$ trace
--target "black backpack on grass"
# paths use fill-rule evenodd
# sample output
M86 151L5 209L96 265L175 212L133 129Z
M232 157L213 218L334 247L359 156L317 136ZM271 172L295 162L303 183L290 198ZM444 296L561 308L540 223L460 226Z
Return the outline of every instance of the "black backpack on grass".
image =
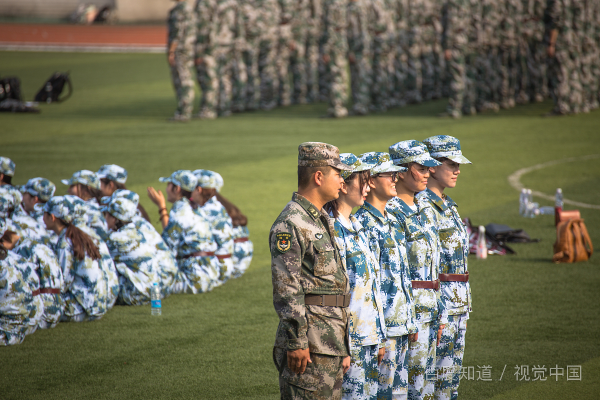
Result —
M68 73L60 73L57 72L52 75L38 92L35 97L34 101L50 103L55 102L62 102L71 96L72 92L72 85L68 75ZM59 98L66 84L68 87L68 93L61 98Z
M0 102L7 99L11 99L15 100L20 101L22 100L20 86L20 79L17 77L8 77L0 79Z

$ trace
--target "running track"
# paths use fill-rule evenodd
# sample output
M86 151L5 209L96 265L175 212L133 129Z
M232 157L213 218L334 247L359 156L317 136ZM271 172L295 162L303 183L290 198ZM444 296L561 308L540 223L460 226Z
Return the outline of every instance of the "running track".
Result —
M166 25L127 26L93 25L89 26L77 25L42 24L19 24L7 23L0 25L0 50L25 51L56 51L79 52L129 52L162 53L166 52Z

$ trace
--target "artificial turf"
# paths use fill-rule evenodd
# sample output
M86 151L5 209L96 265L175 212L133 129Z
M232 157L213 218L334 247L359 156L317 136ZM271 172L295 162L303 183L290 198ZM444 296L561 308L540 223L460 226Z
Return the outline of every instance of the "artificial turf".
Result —
M74 88L73 97L62 104L41 105L41 114L0 114L0 154L16 161L15 184L21 184L31 177L45 176L57 184L57 195L66 192L60 181L80 169L97 170L102 164L117 163L129 171L128 187L140 194L155 223L158 215L144 193L147 186L165 189L156 179L179 169L211 169L220 172L226 181L222 193L247 213L255 255L248 273L205 295L174 295L164 300L162 317L151 317L150 307L116 307L99 321L88 323L61 323L54 329L35 332L20 345L0 349L0 399L160 399L181 398L228 399L274 399L278 397L277 375L271 355L277 320L271 301L270 262L266 239L270 226L296 187L296 148L301 141L322 141L336 144L342 152L384 151L396 141L446 134L460 138L464 153L474 164L462 167L457 188L447 192L459 205L459 212L477 225L494 222L524 229L540 243L514 245L517 255L491 256L486 260L469 259L473 304L467 335L464 362L467 372L459 388L460 399L596 399L600 393L600 303L598 254L586 262L567 265L550 262L555 234L552 216L525 219L518 215L518 192L509 186L507 177L517 170L544 162L600 153L600 112L561 118L541 118L551 106L550 102L521 106L511 110L454 120L435 117L445 108L442 100L368 116L340 120L318 119L325 111L325 104L305 105L237 115L224 119L177 124L165 121L174 112L175 102L165 57L158 55L1 52L0 74L20 76L25 99L30 101L52 72L70 70ZM549 194L562 187L566 198L600 206L600 157L560 164L525 174L520 181L527 187ZM594 242L600 247L600 210L579 208ZM567 380L567 366L581 366L581 380ZM550 368L564 368L563 377L550 376ZM546 368L544 376L534 375L534 367ZM528 366L528 378L514 374ZM548 200L534 199L544 205L552 205Z

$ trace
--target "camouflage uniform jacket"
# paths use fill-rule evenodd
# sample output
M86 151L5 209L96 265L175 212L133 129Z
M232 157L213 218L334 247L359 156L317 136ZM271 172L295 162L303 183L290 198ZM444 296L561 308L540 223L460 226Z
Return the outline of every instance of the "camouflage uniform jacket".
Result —
M350 344L351 348L359 348L363 346L379 344L381 348L386 337L385 322L383 307L383 296L380 286L379 273L379 264L375 256L370 250L367 238L363 228L354 216L350 216L350 221L343 222L338 218L335 222L335 236L343 263L347 272L350 284L349 327Z
M342 264L334 237L335 231L332 220L324 211L317 210L315 206L297 192L292 198L271 227L269 239L270 244L274 307L280 319L276 336L275 347L290 351L309 348L310 352L338 356L347 356L349 352L347 314L346 309L339 307L305 305L305 294L325 294L340 295L349 293L349 281Z
M157 250L155 246L147 241L142 230L137 229L135 222L130 222L116 231L111 232L107 244L110 254L114 261L117 270L120 276L120 286L119 301L126 304L135 305L147 304L150 300L150 292L154 283L160 283L160 278L158 272L159 266L155 257ZM122 281L127 280L126 284Z
M417 332L415 308L415 303L409 273L407 254L404 245L405 240L397 220L392 214L388 213L384 216L374 207L366 201L363 206L358 209L355 216L365 230L371 251L376 257L379 267L379 279L381 283L381 289L385 297L384 306L385 321L388 337L395 337Z
M97 201L95 198L93 198L85 202L87 209L85 215L85 219L86 225L93 229L96 234L102 241L106 241L109 235L108 228L105 218Z
M215 13L213 17L209 41L213 45L219 47L230 47L235 46L240 49L245 37L243 15L239 2L235 0L217 0L216 5Z
M433 281L438 279L440 259L440 243L436 227L437 223L435 214L431 205L426 197L415 196L416 212L397 196L388 202L386 210L397 218L400 224L400 230L404 232L411 279L417 281ZM447 323L447 313L445 309L444 299L440 296L440 292L430 289L413 289L417 322L422 323L438 320L442 324Z
M63 274L64 284L62 291L62 295L65 302L64 315L71 317L85 312L88 316L99 317L105 314L115 301L119 291L118 278L114 264L107 247L91 229L86 226L79 226L80 229L90 236L99 249L101 258L93 261L88 255L82 260L77 260L74 255L72 243L70 239L66 237L66 228L61 232L55 250L56 255Z
M50 236L45 228L45 225L40 225L38 221L26 214L19 214L13 213L11 217L7 219L8 228L16 233L23 238L28 238L37 242L46 244L50 243Z
M62 290L63 286L63 275L53 250L44 244L35 242L27 238L21 238L13 251L18 254L33 265L39 279L39 289L55 289ZM64 305L60 294L42 293L38 296L42 299L44 306L43 318L50 326L54 326L59 322Z
M339 0L324 0L323 3L322 24L321 41L323 44L323 54L330 54L337 53L346 55L348 47L346 34L347 24L347 9L345 1Z
M368 20L367 0L352 0L348 2L348 23L347 36L349 52L358 55L368 56L370 53L370 35L368 29Z
M193 12L187 1L179 2L170 10L167 23L168 36L167 40L169 48L173 42L177 43L175 50L176 54L183 55L192 56L194 50L194 46L196 38L195 23L195 17Z
M34 321L38 319L41 314L41 310L38 310L39 298L31 293L34 291L29 283L30 280L27 274L31 274L35 275L33 266L20 256L9 250L7 254L6 258L0 260L0 330L6 334L9 343L0 343L1 344L20 343Z
M47 229L43 220L44 211L38 211L34 210L28 213L28 215L32 218L37 221L38 225L43 228L46 232L46 235L49 239L49 244L47 243L50 247L56 244L58 240L58 235L52 231Z
M468 30L469 18L467 0L448 0L445 5L442 20L443 31L442 38L442 47L444 50L449 49L464 51L468 44Z
M233 234L233 223L224 206L214 197L213 197L201 207L198 207L195 211L203 214L205 217L211 224L213 237L217 244L218 248L215 254L223 255L232 254L234 249Z
M549 38L550 36L549 32L553 30L558 30L558 35L556 43L557 48L567 49L574 44L575 40L573 30L573 13L572 0L548 0L548 2L544 18L546 23L546 27L547 33L545 37Z
M197 57L200 57L204 55L212 55L212 51L215 45L210 42L214 34L214 22L217 6L217 0L197 0L194 10L196 21L196 37L195 52Z
M428 198L437 217L437 227L441 243L440 266L440 273L449 274L465 274L469 272L467 268L469 249L469 235L458 213L456 203L449 197L445 195L445 201L428 189L424 193ZM466 313L471 311L471 291L469 282L441 282L441 294L445 299L446 308L449 315L457 315Z

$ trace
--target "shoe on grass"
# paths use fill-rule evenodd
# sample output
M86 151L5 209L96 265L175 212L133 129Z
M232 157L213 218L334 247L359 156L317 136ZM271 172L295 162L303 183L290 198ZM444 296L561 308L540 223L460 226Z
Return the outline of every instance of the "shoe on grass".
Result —
M167 121L172 122L188 122L190 121L190 117L183 116L179 114L176 114Z

